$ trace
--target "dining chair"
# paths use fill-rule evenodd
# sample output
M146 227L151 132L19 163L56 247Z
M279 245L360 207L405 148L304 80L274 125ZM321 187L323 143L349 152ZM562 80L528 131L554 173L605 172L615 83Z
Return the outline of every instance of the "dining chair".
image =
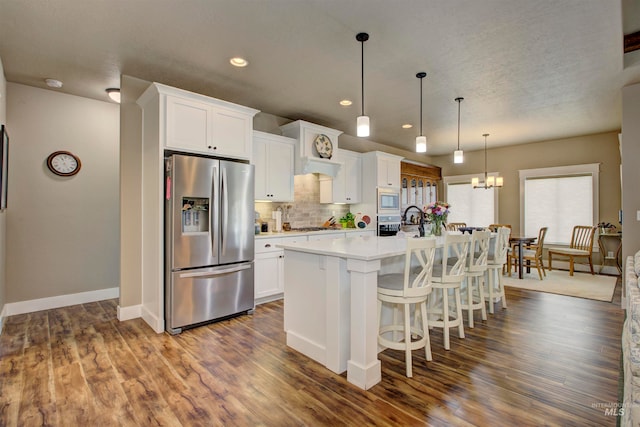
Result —
M578 225L574 226L570 246L567 248L548 248L549 271L552 271L552 260L554 256L569 257L569 272L570 276L573 276L574 270L574 264L575 258L587 258L592 276L595 274L593 267L592 257L593 243L596 227L590 226L582 226Z
M465 270L471 237L469 234L446 234L442 251L442 258L434 265L432 278L433 286L433 294L429 300L429 306L432 314L437 314L441 318L428 321L430 326L443 328L444 346L446 350L450 350L450 328L458 327L459 338L465 338L462 314L461 296L460 289L465 276ZM452 308L450 308L449 291L453 292Z
M485 276L487 266L491 233L490 231L482 231L476 230L471 235L471 240L465 272L465 278L461 288L462 294L462 301L461 308L468 311L468 323L470 328L474 328L474 323L473 314L474 310L481 310L482 320L487 320L487 316L485 304L484 288Z
M404 272L386 274L378 276L378 286L377 290L379 329L378 344L388 348L405 351L407 377L412 377L412 351L424 347L426 360L431 361L432 357L430 344L427 311L427 299L432 290L432 284L431 280L435 254L436 238L412 238L406 239L407 245L405 256ZM385 303L393 305L393 322L389 325L382 325L382 307ZM403 309L403 321L399 323L397 313L399 306ZM415 305L414 326L411 326L411 305ZM396 332L402 332L403 340L395 340ZM412 270L412 263L420 267ZM418 339L412 341L412 335ZM417 320L421 319L421 325Z
M446 224L446 230L449 231L459 231L457 230L461 227L466 227L466 223L462 222L457 222L459 223L450 223Z
M535 244L527 245L523 247L523 262L527 261L528 265L533 262L539 274L540 280L543 280L543 273L546 277L546 271L545 271L542 258L544 241L548 227L543 227L539 229L539 234ZM511 266L514 265L517 269L519 262L519 254L515 251L510 251L507 256L507 268L509 276L511 276Z
M502 309L507 308L507 304L502 277L502 270L504 265L507 261L507 251L509 244L510 229L506 227L498 228L497 237L493 241L493 245L490 249L487 265L487 278L486 282L487 288L487 292L485 292L485 297L489 303L489 313L494 315L494 304L499 301L502 301Z
M511 233L512 228L511 224L490 224L488 228L491 232L498 232L498 229L502 227L504 227L509 228L509 229Z

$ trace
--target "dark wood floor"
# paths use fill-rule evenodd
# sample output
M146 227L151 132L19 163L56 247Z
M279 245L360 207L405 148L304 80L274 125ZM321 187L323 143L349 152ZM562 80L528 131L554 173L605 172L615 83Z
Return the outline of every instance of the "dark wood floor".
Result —
M508 288L508 310L499 309L484 323L477 317L475 330L466 329L467 339L461 340L452 334L450 352L443 349L441 332L432 331L433 362L426 362L422 351L414 351L414 378L406 379L402 353L390 350L381 353L383 381L367 392L348 384L345 376L334 374L285 346L281 301L258 306L253 316L243 316L183 332L179 337L155 333L141 320L117 322L115 300L9 317L0 340L0 425L15 426L47 425L64 426L237 425L241 426L360 425L462 425L497 426L552 425L598 426L615 425L615 417L605 415L602 405L617 401L621 331L623 320L619 282L613 302L608 303Z

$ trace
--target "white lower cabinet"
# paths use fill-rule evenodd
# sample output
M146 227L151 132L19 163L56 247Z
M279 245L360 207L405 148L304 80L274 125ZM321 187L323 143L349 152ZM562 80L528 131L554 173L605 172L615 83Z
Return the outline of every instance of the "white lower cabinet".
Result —
M258 304L282 298L284 289L284 250L277 247L277 243L292 243L296 242L307 241L307 236L293 236L291 237L283 237L265 238L256 239L255 244L254 272L255 302Z

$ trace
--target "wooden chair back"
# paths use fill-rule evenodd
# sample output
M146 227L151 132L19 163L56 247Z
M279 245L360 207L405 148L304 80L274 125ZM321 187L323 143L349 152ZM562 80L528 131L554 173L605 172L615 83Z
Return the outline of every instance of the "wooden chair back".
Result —
M457 230L461 227L466 227L466 223L462 222L458 222L460 223L450 223L446 224L446 230L449 231L459 231Z
M511 230L512 230L512 226L509 224L492 224L487 228L492 232L498 232L498 229L502 227L505 227L510 229Z
M535 255L536 259L541 259L543 250L544 241L548 227L542 227L539 231L539 235L535 245L536 253Z
M570 248L588 251L591 253L593 247L593 243L596 227L590 226L581 226L577 225L579 226L574 226L570 246Z

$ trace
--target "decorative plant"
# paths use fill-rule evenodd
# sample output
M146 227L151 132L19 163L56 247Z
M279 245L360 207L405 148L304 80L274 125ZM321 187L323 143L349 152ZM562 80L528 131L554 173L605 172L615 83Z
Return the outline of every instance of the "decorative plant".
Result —
M355 221L355 215L350 212L347 212L344 216L340 218L339 222L343 225L343 228L354 228L355 226L354 219Z

